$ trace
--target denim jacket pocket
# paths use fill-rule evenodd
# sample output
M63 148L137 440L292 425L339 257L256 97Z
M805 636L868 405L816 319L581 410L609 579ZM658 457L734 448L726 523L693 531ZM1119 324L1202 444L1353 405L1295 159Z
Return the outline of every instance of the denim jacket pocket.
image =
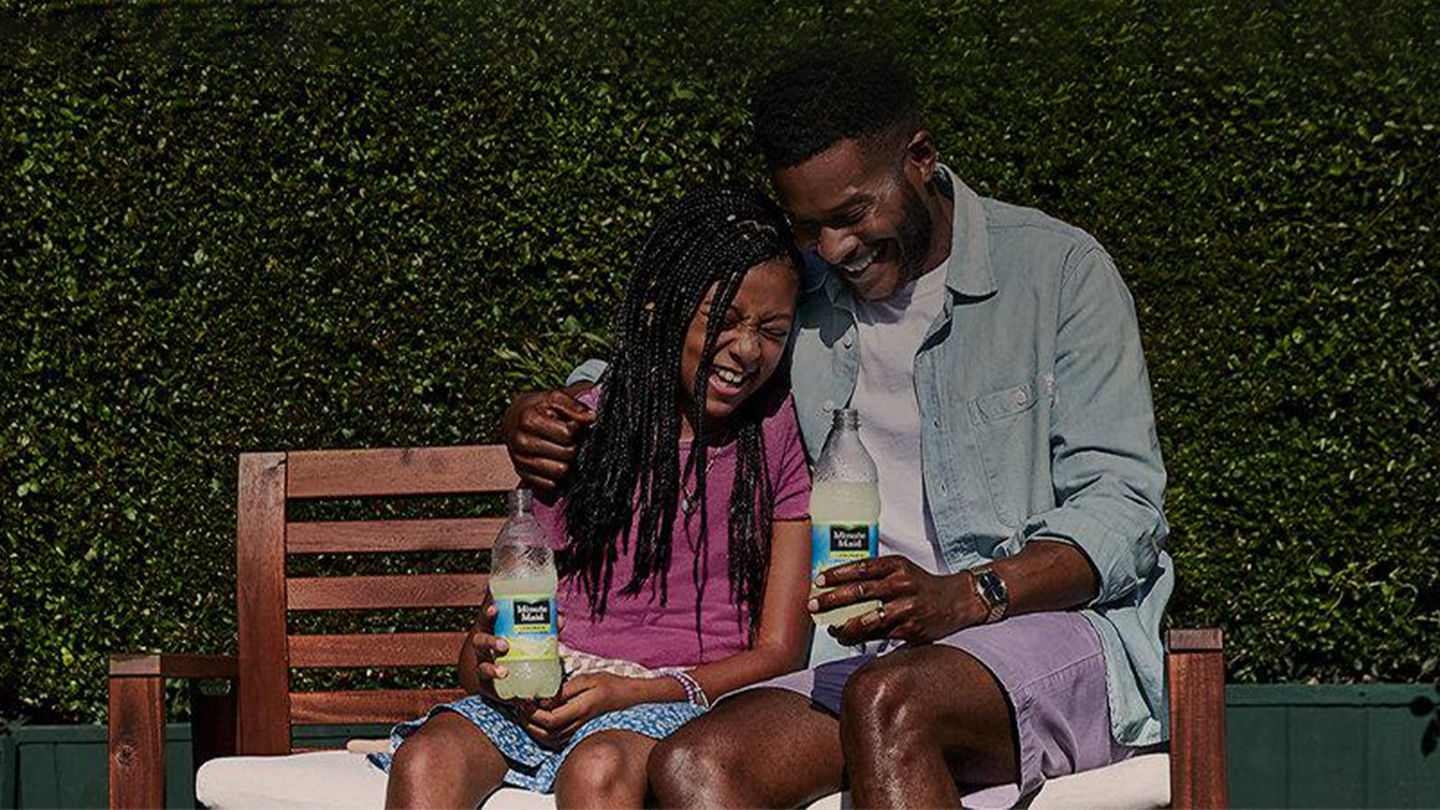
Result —
M1039 398L1034 380L1001 388L973 399L966 405L975 429L980 458L989 491L998 519L1009 528L1018 527L1028 515L1031 490L1037 485L1030 462L1036 457L1031 446L1036 441L1037 431L1033 412Z

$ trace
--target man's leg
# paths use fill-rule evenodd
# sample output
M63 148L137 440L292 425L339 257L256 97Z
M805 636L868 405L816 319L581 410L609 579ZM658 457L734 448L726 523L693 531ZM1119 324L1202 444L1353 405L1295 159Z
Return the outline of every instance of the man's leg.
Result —
M968 653L944 645L926 645L899 649L860 668L847 682L843 696L840 733L854 807L960 807L957 776L973 784L999 784L1018 781L1018 763L1014 723L1007 698L992 674Z
M760 688L723 700L713 711L687 724L656 747L649 760L650 785L662 807L773 808L801 806L819 797L841 789L843 775L839 723L833 716L812 706L808 696L782 689Z

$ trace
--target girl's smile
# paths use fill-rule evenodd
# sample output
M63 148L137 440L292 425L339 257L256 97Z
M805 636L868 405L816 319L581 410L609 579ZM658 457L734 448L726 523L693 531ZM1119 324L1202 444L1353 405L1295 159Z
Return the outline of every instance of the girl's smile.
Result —
M717 421L726 419L747 399L768 382L782 359L794 317L799 286L798 274L784 259L773 259L752 267L746 274L729 308L723 314L712 309L715 284L706 294L691 320L682 353L679 384L681 401L686 403L694 390L710 318L724 318L715 345L715 350L705 388L706 396L704 412L707 419ZM689 436L691 429L686 409L681 433Z

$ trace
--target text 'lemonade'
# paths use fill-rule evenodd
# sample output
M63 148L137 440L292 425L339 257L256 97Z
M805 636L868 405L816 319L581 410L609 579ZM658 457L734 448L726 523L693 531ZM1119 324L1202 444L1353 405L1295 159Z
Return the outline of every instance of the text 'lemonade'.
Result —
M510 516L492 548L490 589L498 608L493 633L507 640L510 650L496 661L508 669L508 675L493 682L496 693L501 698L533 698L553 696L559 691L562 675L558 644L558 618L556 610L557 576L553 551L543 530L534 517L532 494L529 489L517 489L509 495Z
M811 502L812 534L812 579L826 569L876 556L878 552L878 527L880 504L876 466L860 439L858 413L853 409L839 409L834 412L832 427L814 469ZM878 600L868 600L811 616L818 626L838 625L878 607ZM812 582L811 598L832 588L816 588Z

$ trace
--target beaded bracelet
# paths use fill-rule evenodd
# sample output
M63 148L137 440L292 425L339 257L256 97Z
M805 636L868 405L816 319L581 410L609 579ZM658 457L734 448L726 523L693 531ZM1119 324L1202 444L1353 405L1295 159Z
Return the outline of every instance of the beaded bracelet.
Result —
M708 710L710 706L710 701L703 688L694 677L684 670L679 668L665 668L657 671L661 674L674 678L682 686L688 702L702 709Z

